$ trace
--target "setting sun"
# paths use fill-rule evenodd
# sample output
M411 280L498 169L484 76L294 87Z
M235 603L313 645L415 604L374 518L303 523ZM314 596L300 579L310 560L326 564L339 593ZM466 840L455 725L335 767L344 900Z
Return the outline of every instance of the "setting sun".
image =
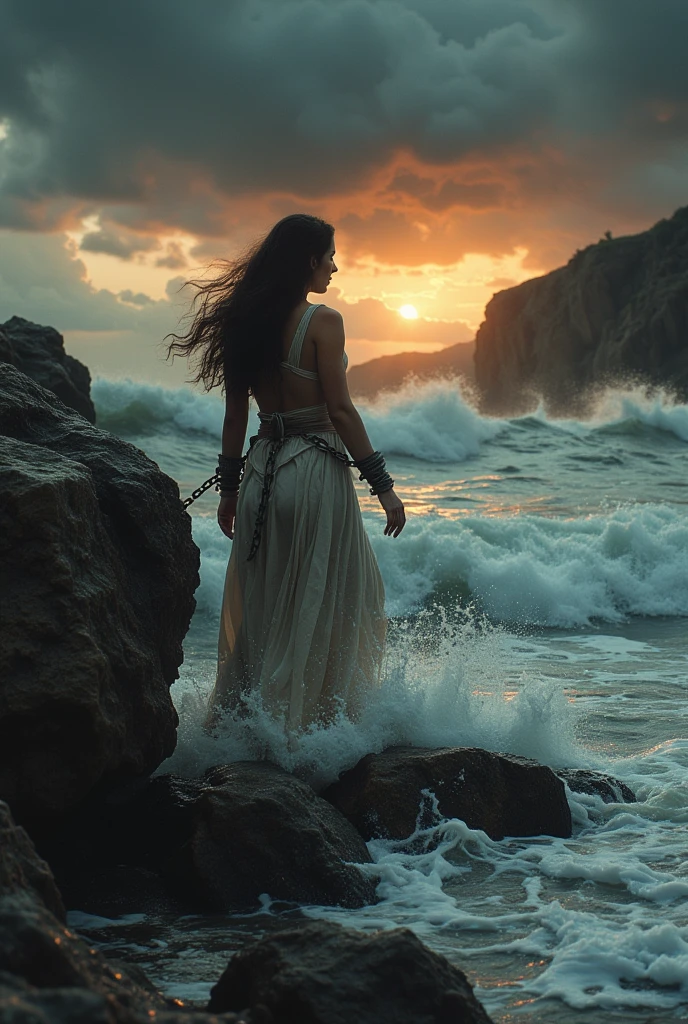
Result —
M416 309L413 305L407 304L400 307L398 311L401 316L406 319L418 319L418 313Z

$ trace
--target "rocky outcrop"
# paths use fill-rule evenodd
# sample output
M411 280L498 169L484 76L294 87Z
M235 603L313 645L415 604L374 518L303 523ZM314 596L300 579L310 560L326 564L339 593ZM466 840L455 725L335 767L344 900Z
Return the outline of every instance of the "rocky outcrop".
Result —
M470 343L461 343L431 353L423 352L406 352L388 356L384 356L353 366L348 370L347 378L350 391L353 396L370 398L382 391L398 388L410 377L422 380L461 377L470 382L474 379L474 345Z
M65 924L62 903L48 867L37 855L25 831L14 825L6 804L0 802L0 1020L20 1024L143 1024L153 1019L164 1024L207 1024L221 1020L229 1024L241 1024L234 1014L219 1018L200 1013L180 1011L173 1000L164 999L139 969L108 960L77 937ZM245 1024L250 1024L250 1016L241 1016Z
M556 775L566 783L572 792L600 796L604 803L631 803L636 801L635 793L623 782L609 775L585 769L557 769Z
M177 717L168 692L182 660L182 641L193 613L199 554L191 538L190 519L182 509L176 484L139 450L92 425L14 367L0 363L0 562L4 598L0 607L0 797L8 801L21 821L36 828L68 811L102 780L122 779L152 772L175 748Z
M113 899L119 900L119 912L138 910L147 905L136 877L126 867L153 873L153 899L161 903L160 880L164 881L170 894L187 909L218 911L256 910L264 893L277 901L358 907L375 901L375 880L364 875L355 865L371 863L370 852L352 825L332 805L316 796L310 787L279 767L268 763L239 762L209 770L200 780L161 775L121 789L86 805L43 847L71 904L93 913L107 913ZM138 904L123 908L117 891L120 883L130 889L133 878Z
M0 325L0 362L8 362L45 388L56 394L65 405L78 412L93 424L96 418L95 408L90 397L90 374L86 366L65 352L63 337L52 327L39 325L16 316Z
M563 784L549 768L522 757L495 754L476 748L444 748L436 750L412 748L391 748L381 753L367 755L321 794L347 817L367 841L375 837L406 839L418 828L433 825L434 813L428 794L434 794L440 817L462 819L471 829L480 829L496 840L509 836L547 835L565 837L571 836L572 822Z
M396 1024L490 1024L490 1019L476 998L464 974L443 957L427 949L411 931L404 928L365 935L322 920L262 938L236 955L212 991L208 1009L214 1013L246 1006L267 1023L306 1022L310 1024L374 1024L389 1022Z
M499 414L511 414L530 410L542 396L552 413L583 413L594 388L633 379L674 389L684 400L688 395L688 206L644 233L616 239L608 238L577 253L565 267L496 294L486 307L485 318L476 338L475 370L485 409Z

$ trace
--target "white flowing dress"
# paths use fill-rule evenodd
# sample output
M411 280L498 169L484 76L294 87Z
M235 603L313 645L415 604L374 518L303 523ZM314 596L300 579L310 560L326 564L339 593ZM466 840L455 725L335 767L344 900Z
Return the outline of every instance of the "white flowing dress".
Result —
M365 530L349 466L298 436L287 436L276 456L275 471L256 557L248 561L271 443L268 437L252 442L238 498L234 539L226 576L220 624L217 680L211 697L211 722L224 710L242 712L243 695L258 695L263 708L276 718L283 719L288 732L298 732L316 723L327 724L341 711L354 720L359 717L368 694L379 682L385 639L384 588L377 563ZM318 375L299 367L305 332L316 305L310 306L299 323L284 368L316 380ZM280 414L293 431L300 423L327 418L326 406L316 406ZM316 432L331 446L346 454L339 435L333 429Z

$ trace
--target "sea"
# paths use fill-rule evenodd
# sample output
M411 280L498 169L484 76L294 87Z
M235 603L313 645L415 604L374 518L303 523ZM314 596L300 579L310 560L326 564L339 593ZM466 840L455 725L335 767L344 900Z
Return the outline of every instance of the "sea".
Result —
M170 920L136 913L118 919L96 918L72 907L70 922L106 951L139 964L169 996L201 1006L233 953L250 939L306 918L324 918L364 931L405 926L464 971L496 1024L688 1021L688 409L666 393L633 388L601 391L587 420L553 418L543 408L511 419L481 415L461 380L417 382L358 405L374 446L384 453L409 519L399 538L384 537L380 504L356 481L364 521L384 578L390 627L384 678L358 725L344 719L305 735L294 749L270 720L228 721L221 735L212 739L201 728L214 672L221 593L231 544L216 524L217 497L212 490L191 506L193 533L201 552L201 581L179 681L171 689L181 720L177 751L159 770L195 776L210 765L266 755L324 785L368 753L401 743L431 748L465 745L528 756L550 766L585 768L610 774L632 787L637 803L604 803L600 797L567 792L575 828L571 838L508 838L498 843L459 820L437 820L404 841L370 842L379 903L359 910L279 904L267 892L253 915L190 915ZM223 413L221 398L185 388L172 390L132 381L98 379L92 388L100 426L139 446L177 481L183 497L214 472ZM248 433L257 429L253 409Z

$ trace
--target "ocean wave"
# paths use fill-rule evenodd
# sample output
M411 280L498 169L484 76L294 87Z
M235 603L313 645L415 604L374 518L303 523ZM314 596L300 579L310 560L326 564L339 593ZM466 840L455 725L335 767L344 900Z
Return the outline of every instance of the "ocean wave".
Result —
M451 381L416 382L412 380L397 391L383 394L377 401L361 404L361 411L373 445L383 451L408 456L426 461L458 463L479 454L482 444L493 439L508 428L508 422L482 416L466 401L457 382Z
M636 504L602 514L565 518L524 515L516 517L469 516L455 521L433 515L419 516L408 522L403 534L394 541L382 534L382 517L366 518L366 526L385 582L388 615L408 615L432 603L474 603L494 622L573 628L596 621L619 622L631 616L688 616L688 523L682 514L670 506ZM212 518L195 518L193 534L202 552L201 586L197 594L200 611L218 614L229 547Z
M542 403L534 413L510 421L513 425L548 428L578 435L622 435L635 436L665 434L688 443L688 405L679 401L673 393L661 389L649 390L641 386L631 388L609 388L599 394L588 417L581 419L548 416Z
M96 409L98 426L125 438L142 437L169 428L184 432L205 433L218 437L221 433L224 410L223 402L219 396L203 394L186 387L170 389L159 386L126 380L114 380L98 377L92 384L92 396Z
M492 620L569 628L600 620L616 623L629 616L688 616L688 524L684 515L671 506L634 504L602 514L563 518L523 515L515 517L467 517L458 521L426 517L409 521L402 539L391 542L376 531L370 536L387 586L389 612L401 614L447 592L475 600Z
M482 417L468 404L455 385L447 382L430 382L423 384L410 383L401 390L360 407L373 444L382 451L409 456L431 462L461 462L480 451L481 444L494 438L506 426L503 422ZM169 430L184 433L204 433L218 438L222 428L223 404L219 396L203 394L187 388L170 389L126 380L115 381L99 377L93 384L92 395L96 407L99 426L128 439L145 437L158 432ZM256 410L252 408L248 434L256 433L258 424Z

